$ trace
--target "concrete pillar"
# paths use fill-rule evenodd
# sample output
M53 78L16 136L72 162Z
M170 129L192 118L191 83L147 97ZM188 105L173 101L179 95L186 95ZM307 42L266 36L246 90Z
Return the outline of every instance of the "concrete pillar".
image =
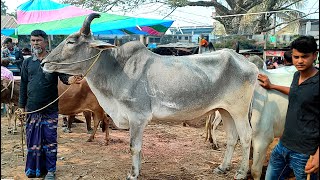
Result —
M146 40L144 35L140 35L140 42L144 44L145 46L146 44Z
M306 34L304 35L309 35L311 30L311 21L308 21L306 24Z

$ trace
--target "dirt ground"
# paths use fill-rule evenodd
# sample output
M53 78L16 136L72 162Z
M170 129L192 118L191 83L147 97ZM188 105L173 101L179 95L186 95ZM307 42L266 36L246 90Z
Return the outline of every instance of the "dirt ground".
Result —
M232 179L240 164L241 156L240 143L236 146L232 160L231 170L226 174L222 176L213 173L213 169L217 167L222 161L224 155L226 139L221 125L217 130L217 139L221 148L218 150L213 150L208 142L204 142L205 134L203 124L192 124L184 128L181 123L175 124L167 122L163 123L155 122L151 122L147 127L144 132L142 152L142 169L140 173L139 179L144 180L207 180L212 179L217 180ZM62 119L59 119L58 140L57 180L75 180L106 179L110 180L125 179L131 168L131 159L129 147L129 131L121 130L114 130L110 131L111 142L106 147L104 144L104 133L99 129L93 142L85 142L89 136L86 132L85 123L76 123L72 133L64 133L62 130ZM24 173L24 166L25 162L22 156L20 126L16 135L9 134L7 131L7 118L1 118L1 179L27 179ZM83 119L82 115L77 118Z

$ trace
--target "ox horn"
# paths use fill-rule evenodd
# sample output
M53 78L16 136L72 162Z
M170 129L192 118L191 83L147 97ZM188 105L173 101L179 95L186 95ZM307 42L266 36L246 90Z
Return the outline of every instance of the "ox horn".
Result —
M96 13L92 13L90 14L89 14L85 20L81 29L80 28L80 33L85 35L89 35L90 31L90 25L93 19L96 18L100 18L100 14Z

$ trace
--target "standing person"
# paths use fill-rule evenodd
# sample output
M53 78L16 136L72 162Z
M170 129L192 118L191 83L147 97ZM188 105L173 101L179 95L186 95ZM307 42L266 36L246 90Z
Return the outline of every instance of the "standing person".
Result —
M284 179L292 169L297 180L305 180L307 176L307 173L311 173L311 179L317 179L317 173L319 169L319 121L320 113L318 108L320 104L319 89L319 71L312 65L317 56L317 45L315 39L311 36L301 36L291 43L292 59L294 65L298 71L294 75L290 88L271 84L267 76L261 74L257 75L261 86L267 89L275 89L285 94L289 95L289 101L284 130L283 134L278 143L274 148L272 152L266 174L266 180Z
M31 39L30 37L31 44L34 54L23 62L22 68L20 89L19 108L21 112L27 111L28 112L37 110L45 106L55 100L58 96L58 76L63 83L68 84L73 83L79 79L77 77L64 74L52 73L44 73L40 65L41 61L48 55L46 48L48 44L47 39L47 34L41 30L35 30L31 32ZM55 178L57 155L57 135L58 113L58 101L57 101L40 111L31 113L26 115L26 135L27 151L28 149L25 171L28 178L38 177L46 175L44 180L54 180Z
M284 63L282 63L286 66L290 66L293 65L292 58L292 50L287 51L285 52L283 58L284 56Z
M1 58L10 58L12 64L16 64L21 73L21 71L22 61L23 63L24 59L23 55L21 51L18 47L14 45L12 39L10 38L6 38L3 43L3 47L1 51Z
M199 47L201 51L200 50L200 54L206 51L206 49L208 45L208 41L204 38L203 37L200 41L200 47Z

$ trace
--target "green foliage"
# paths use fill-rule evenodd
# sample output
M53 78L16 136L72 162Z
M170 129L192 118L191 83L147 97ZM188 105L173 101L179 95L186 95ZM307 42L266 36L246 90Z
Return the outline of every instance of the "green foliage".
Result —
M236 49L236 46L237 42L240 42L240 49L257 49L262 50L263 48L263 46L261 45L257 45L255 40L251 40L244 36L227 36L223 37L222 35L215 43L214 41L214 46L217 48L225 48Z
M168 0L168 4L172 7L183 7L188 5L188 0Z
M8 8L5 4L5 2L1 0L1 15L6 15L6 13L8 9Z

